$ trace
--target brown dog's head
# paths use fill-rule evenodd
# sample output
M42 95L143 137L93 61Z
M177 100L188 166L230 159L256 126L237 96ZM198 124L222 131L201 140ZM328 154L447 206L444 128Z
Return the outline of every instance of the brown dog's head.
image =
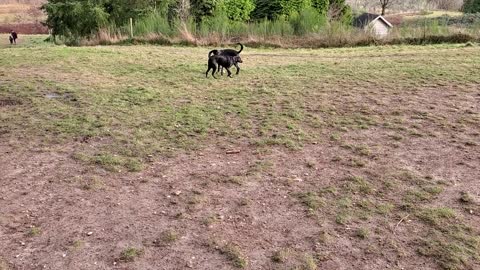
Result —
M243 62L240 56L235 56L234 59L235 62L238 63L243 63Z

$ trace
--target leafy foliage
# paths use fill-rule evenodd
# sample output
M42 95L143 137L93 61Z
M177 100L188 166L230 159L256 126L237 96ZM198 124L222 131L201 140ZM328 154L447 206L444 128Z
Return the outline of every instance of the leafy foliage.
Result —
M213 15L217 2L218 1L212 0L192 0L190 1L191 7L191 13L193 16L195 21L198 23L204 18Z
M339 21L345 24L349 24L352 22L353 18L353 13L351 8L346 2L346 0L330 0L329 7L329 15L331 20Z
M69 2L56 0L54 1L50 1L41 8L49 15L45 23L53 30L53 36L61 35L73 41L81 37L87 37L92 35L98 31L98 29L108 23L109 14L104 9L100 2L88 0L68 1Z
M314 7L320 14L325 15L327 14L329 8L330 2L329 0L312 0L312 7Z
M464 9L463 7L465 13L476 13L480 12L480 0L465 0L464 7Z
M252 18L260 21L265 19L277 21L276 28L283 24L281 34L292 32L298 34L316 32L325 24L327 16L332 21L339 21L345 24L350 24L352 17L351 9L344 0L96 0L50 0L42 7L48 16L46 23L53 31L53 36L64 36L67 42L74 43L83 38L91 38L102 28L114 29L116 26L123 27L127 25L130 17L134 19L136 33L145 34L151 29L156 33L168 36L177 27L179 22L189 25L195 24L195 32L215 28L217 32L223 33L230 32L229 25L233 25L233 32L246 28L244 23ZM286 26L285 20L289 21L290 26Z
M263 18L273 19L277 18L282 15L287 16L295 12L300 12L304 8L311 4L309 0L257 0L256 5L256 9L254 10L253 17L257 19L265 19Z
M250 15L253 10L254 10L255 6L255 4L253 0L225 0L224 2L225 8L228 18L234 21L246 21L250 19Z

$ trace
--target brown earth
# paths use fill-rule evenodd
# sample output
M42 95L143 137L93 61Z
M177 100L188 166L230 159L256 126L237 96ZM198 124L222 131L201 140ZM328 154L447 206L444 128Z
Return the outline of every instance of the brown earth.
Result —
M23 150L13 143L4 142L0 143L0 171L2 175L0 190L0 207L3 213L0 223L0 253L8 269L233 269L222 249L227 243L234 243L248 261L247 269L290 269L298 264L304 265L304 254L316 254L319 258L318 269L437 269L435 261L418 255L414 248L419 237L426 237L422 224L414 217L395 214L377 217L361 223L374 234L367 242L355 236L360 223L351 222L339 227L328 207L336 198L327 196L326 208L312 217L298 201L295 194L308 190L320 190L330 187L344 188L346 176L363 174L370 179L380 179L399 170L444 181L447 186L446 191L432 204L447 205L463 214L470 225L476 227L480 224L480 210L477 205L471 215L459 201L460 191L468 191L478 199L480 192L479 146L467 147L459 141L459 135L407 139L398 149L383 130L373 130L350 133L348 140L386 146L376 152L364 169L350 166L348 160L336 161L338 156L349 156L349 150L327 141L309 145L298 152L275 147L267 151L243 144L231 149L216 147L214 141L209 148L172 157L153 157L147 170L140 173L113 173L78 163L70 157L76 145L45 150L34 148ZM448 99L454 88L446 88L440 96L432 89L419 99L436 97L437 108L447 109ZM144 252L133 262L123 262L119 256L126 247L137 247ZM287 265L273 262L271 258L276 250L287 249L295 259ZM456 101L456 107L478 109L480 96L469 95ZM161 234L166 231L173 231L179 237L172 243L162 244ZM393 200L401 200L400 194L407 184L402 182L393 192L400 192ZM478 269L478 263L464 269ZM363 194L352 194L356 201ZM40 232L32 231L32 227L39 228Z

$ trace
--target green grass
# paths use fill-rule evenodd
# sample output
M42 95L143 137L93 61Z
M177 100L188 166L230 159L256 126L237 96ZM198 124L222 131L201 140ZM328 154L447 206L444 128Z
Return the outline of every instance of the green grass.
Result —
M220 248L220 252L225 255L227 259L231 262L234 267L242 269L247 267L248 263L248 262L247 258L243 254L239 247L233 244L230 243Z
M144 253L143 249L140 249L132 247L129 247L125 249L120 253L120 260L126 262L131 262L133 261Z
M110 47L78 48L46 46L7 48L0 51L0 77L15 73L0 86L1 98L22 102L0 113L1 129L24 141L41 141L46 144L73 141L87 142L76 151L83 161L113 171L141 171L148 156L175 152L179 149L195 150L217 139L233 142L245 142L259 147L282 146L298 149L307 143L331 136L324 133L331 127L350 130L368 129L393 122L396 115L371 116L364 105L351 103L357 94L369 92L365 80L372 80L371 73L375 72L375 84L396 88L409 88L428 80L440 85L475 83L480 81L479 75L467 67L479 60L477 48L462 48L458 46L409 47L399 46L376 49L372 48L313 50L296 50L288 61L283 61L282 57L293 54L286 50L275 51L246 49L242 73L233 79L224 78L217 80L204 78L206 48L187 48L136 46L134 56L130 55L131 47ZM369 163L360 157L369 157L372 150L364 144L352 149L359 157L350 160L353 167L366 167ZM333 94L350 85L357 85L355 96L345 97L342 101L333 99ZM430 58L432 49L442 55L431 61L420 60ZM347 109L342 109L342 104L353 104ZM383 59L381 55L399 55ZM368 62L362 59L374 55ZM475 118L469 125L479 123Z
M31 237L39 236L42 232L41 228L37 227L33 226L35 227L31 227L28 231L27 235Z
M305 193L297 194L297 195L299 199L308 209L309 210L313 211L317 210L322 206L324 205L324 202L321 197L319 197L316 193L312 192L307 192Z
M158 243L156 244L161 246L164 245L169 245L174 243L179 240L179 233L174 230L164 230L160 235L160 236L156 242Z
M370 231L368 229L364 228L359 228L356 232L356 236L360 238L361 239L367 239L369 236L370 235Z

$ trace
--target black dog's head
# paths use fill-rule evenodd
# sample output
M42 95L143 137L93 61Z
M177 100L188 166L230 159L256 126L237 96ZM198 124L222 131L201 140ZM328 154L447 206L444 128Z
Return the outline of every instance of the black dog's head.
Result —
M243 62L240 56L235 56L234 59L235 62L238 63L243 63Z

